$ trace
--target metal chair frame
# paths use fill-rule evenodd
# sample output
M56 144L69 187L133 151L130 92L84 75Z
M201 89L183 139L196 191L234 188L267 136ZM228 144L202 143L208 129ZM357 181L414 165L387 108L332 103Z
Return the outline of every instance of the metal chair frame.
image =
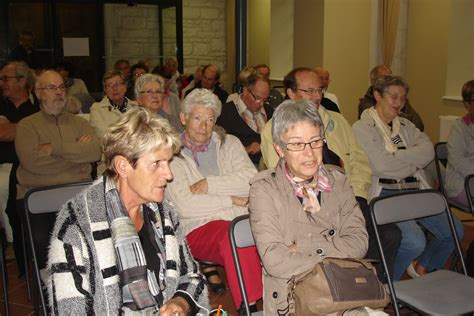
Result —
M397 285L400 290L402 286L419 285L423 280L428 281L427 275L433 277L437 274L441 276L441 273L451 273L452 276L462 276L462 281L471 282L474 290L474 279L468 277L458 237L455 231L454 221L445 196L441 193L435 190L430 189L399 193L389 196L375 198L370 202L371 218L375 230L375 234L384 269L387 274L388 285L396 315L400 316L399 306L399 302L411 308L420 312L425 312L418 306L414 306L398 298L395 289ZM445 270L441 270L435 271L415 279L399 281L394 283L389 272L378 230L379 225L417 219L422 217L431 216L444 213L446 214L454 242L456 251L462 268L462 274ZM412 203L413 207L418 210L414 212L412 211L408 214L402 214L407 212L400 212L400 203L391 202L391 200L400 202L400 197ZM428 209L427 206L432 207L435 202L437 209Z
M36 289L39 295L41 307L44 315L48 315L47 311L47 307L40 274L40 268L38 265L38 259L37 250L38 245L33 232L33 224L30 216L38 215L53 216L58 212L65 203L91 184L91 182L81 182L79 183L75 183L42 187L35 188L28 191L25 196L25 204L26 232L28 236L29 249L31 254L31 258L33 263L34 276L36 283ZM35 313L38 314L38 304L35 296L34 304L35 306ZM46 249L40 249L47 252L47 246ZM52 225L54 228L54 221Z

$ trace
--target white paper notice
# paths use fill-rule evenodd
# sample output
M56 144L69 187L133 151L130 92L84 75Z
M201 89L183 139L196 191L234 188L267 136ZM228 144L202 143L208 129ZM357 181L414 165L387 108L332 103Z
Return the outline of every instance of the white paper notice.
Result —
M89 40L88 36L83 38L63 38L63 48L64 56L89 56Z

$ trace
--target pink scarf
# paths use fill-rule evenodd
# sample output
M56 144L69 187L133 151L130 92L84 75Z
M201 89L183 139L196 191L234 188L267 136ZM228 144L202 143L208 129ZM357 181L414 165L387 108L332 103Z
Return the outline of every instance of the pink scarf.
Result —
M318 168L317 175L313 176L313 178L309 180L297 182L296 180L297 178L292 175L286 164L285 163L284 171L286 176L293 188L297 197L304 199L302 205L304 211L309 212L313 214L319 212L321 207L319 202L317 198L319 192L330 192L331 188L328 176L326 172L322 167Z
M469 113L465 115L462 119L464 123L468 126L474 123L471 118L470 114Z
M186 132L183 132L181 135L183 141L184 147L192 151L193 158L196 163L199 167L199 163L197 157L197 153L200 152L206 152L211 141L211 138L206 144L200 145L196 145L191 142L186 136Z

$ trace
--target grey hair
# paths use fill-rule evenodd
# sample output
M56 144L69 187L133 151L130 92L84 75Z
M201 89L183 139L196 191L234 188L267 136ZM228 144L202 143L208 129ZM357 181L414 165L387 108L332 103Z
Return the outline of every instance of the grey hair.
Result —
M165 89L165 83L163 79L159 76L154 74L152 74L146 73L148 74L144 74L137 79L135 83L134 90L135 98L138 99L141 91L145 83L150 82L158 82L160 85L162 91L166 90Z
M382 96L384 96L385 91L387 90L389 86L400 86L404 88L407 95L409 91L409 87L407 82L402 77L398 76L395 76L389 75L378 79L375 83L374 87L374 91L376 91Z
M283 148L285 144L282 137L287 131L298 123L306 122L320 129L320 135L323 139L325 132L323 123L316 106L313 102L301 99L302 100L286 100L279 105L275 111L272 118L272 135L273 143Z
M8 67L9 65L14 67L15 75L18 78L25 78L26 83L25 84L25 88L27 91L31 87L34 82L35 78L33 73L26 63L22 61L12 61L7 64Z
M202 106L206 108L209 108L213 110L215 115L215 120L220 116L222 108L222 104L218 97L213 93L209 90L201 88L199 88L191 91L185 98L182 103L182 111L186 119L192 111L195 106Z

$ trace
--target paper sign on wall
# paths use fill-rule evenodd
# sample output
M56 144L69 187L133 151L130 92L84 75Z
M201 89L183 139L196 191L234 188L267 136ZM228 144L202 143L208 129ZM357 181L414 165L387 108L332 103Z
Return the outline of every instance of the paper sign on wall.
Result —
M87 37L82 37L80 38L63 38L63 50L64 56L89 56L89 38Z

